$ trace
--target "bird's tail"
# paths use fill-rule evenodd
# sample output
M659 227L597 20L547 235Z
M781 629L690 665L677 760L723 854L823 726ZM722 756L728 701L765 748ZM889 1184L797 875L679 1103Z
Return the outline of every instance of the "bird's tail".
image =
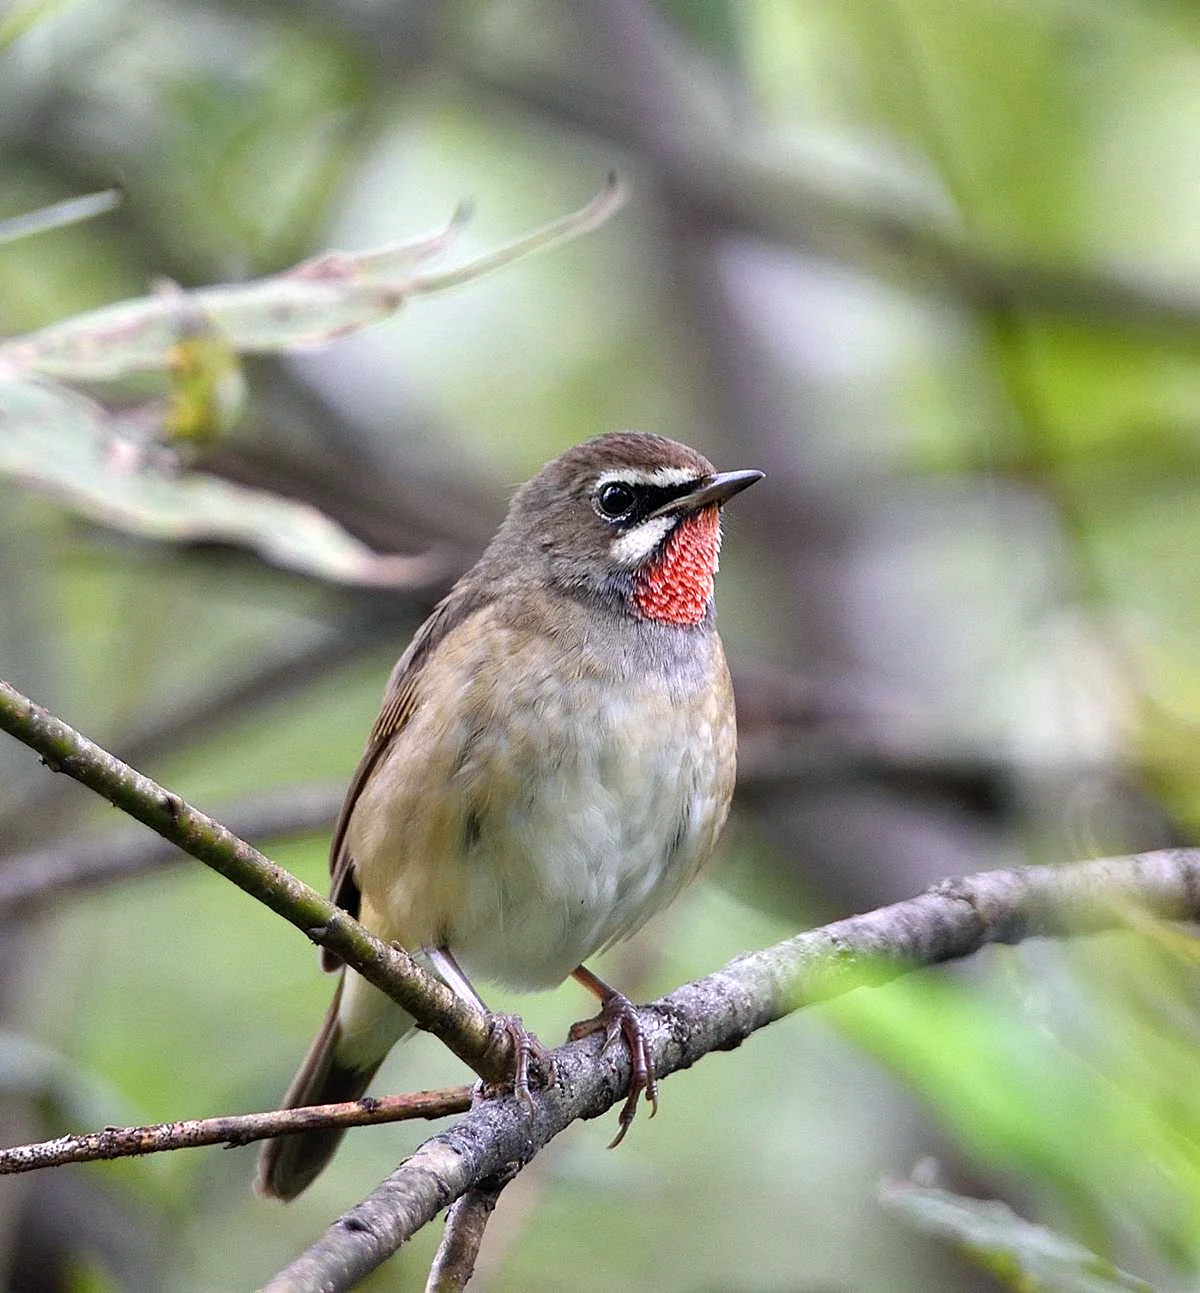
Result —
M416 1026L410 1017L379 991L351 972L345 970L321 1027L280 1105L286 1109L356 1100L362 1096L393 1045ZM259 1194L288 1202L300 1194L317 1176L333 1156L346 1129L331 1127L265 1140L260 1152L255 1188Z

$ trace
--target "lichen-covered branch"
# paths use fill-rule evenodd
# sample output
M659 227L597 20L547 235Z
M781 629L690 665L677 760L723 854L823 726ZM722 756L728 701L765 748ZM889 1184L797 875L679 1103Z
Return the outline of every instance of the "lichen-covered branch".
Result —
M640 1012L660 1078L690 1065L712 1051L734 1049L754 1031L800 1007L974 953L990 943L1015 943L1030 937L1066 937L1122 927L1132 918L1200 919L1200 850L1168 850L1060 866L989 872L940 883L920 896L814 930L734 961L720 971L678 989ZM482 1101L454 1126L426 1142L362 1202L332 1224L323 1237L266 1287L266 1293L332 1293L351 1288L445 1207L504 1168L527 1163L553 1137L577 1119L597 1117L624 1097L630 1071L623 1047L601 1054L595 1037L563 1047L554 1053L558 1080L554 1087L535 1093L532 1113L515 1100Z
M990 872L940 883L918 897L811 931L745 957L668 995L641 1012L656 1070L663 1078L715 1050L734 1048L757 1029L804 1005L970 954L989 944L1040 936L1063 937L1120 927L1135 918L1200 919L1200 850L1166 850L1061 866ZM0 726L40 753L45 764L78 780L243 888L393 996L477 1071L498 1078L511 1062L500 1031L456 999L401 951L375 939L349 916L183 800L102 750L5 683L0 682ZM438 1212L477 1187L517 1170L572 1121L599 1116L624 1096L629 1078L628 1057L619 1046L601 1054L599 1038L589 1038L555 1051L557 1083L535 1094L532 1112L517 1100L480 1101L458 1124L428 1141L270 1285L272 1292L347 1289L376 1267Z

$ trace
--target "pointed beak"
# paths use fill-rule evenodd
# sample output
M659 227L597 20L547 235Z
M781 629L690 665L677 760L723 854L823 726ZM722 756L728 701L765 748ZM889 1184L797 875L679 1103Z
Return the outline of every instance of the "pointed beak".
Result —
M665 504L648 515L647 519L693 512L712 505L720 506L737 494L763 478L764 472L756 470L741 470L714 474L702 479L694 490Z

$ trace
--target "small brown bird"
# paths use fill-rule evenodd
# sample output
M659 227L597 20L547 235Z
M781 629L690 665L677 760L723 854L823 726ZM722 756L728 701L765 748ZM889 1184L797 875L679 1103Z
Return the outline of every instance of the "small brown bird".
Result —
M633 1004L582 965L591 956L628 936L677 895L710 856L726 818L734 785L736 734L732 685L713 618L721 504L762 477L758 470L718 473L697 451L660 436L622 432L588 441L561 454L518 490L494 540L422 626L392 672L367 749L351 781L331 842L332 897L376 935L417 954L459 994L484 1009L468 975L527 990L550 988L572 975L602 1002L599 1017L572 1030L573 1037L601 1029L628 1044L634 1069L617 1140L633 1117L641 1093L654 1105L657 1087ZM354 972L344 972L327 1017L283 1103L289 1108L359 1098L393 1045L414 1027L411 1016ZM256 1185L263 1194L290 1200L308 1185L331 1157L343 1133L329 1129L265 1142ZM533 1040L522 1034L516 1086L520 1095Z

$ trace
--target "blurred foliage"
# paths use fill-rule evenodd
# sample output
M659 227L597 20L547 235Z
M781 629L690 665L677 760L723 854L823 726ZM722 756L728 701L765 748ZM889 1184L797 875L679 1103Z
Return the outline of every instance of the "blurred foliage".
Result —
M948 1237L1007 1285L1024 1293L1116 1293L1121 1290L1150 1293L1151 1286L1124 1273L1082 1246L1024 1221L1002 1204L963 1198L941 1191L905 1183L887 1185L880 1194L883 1202L911 1220L916 1227Z
M1024 959L1028 964L969 986L937 980L899 984L879 992L854 994L828 1008L838 1024L902 1077L906 1085L931 1103L975 1159L1018 1180L1039 1181L1052 1190L1072 1233L1084 1236L1103 1251L1110 1251L1127 1227L1193 1270L1200 1261L1200 1239L1193 1221L1200 1213L1200 1110L1185 1096L1200 1022L1195 942L1150 931L1141 940L1109 935L1068 948L994 953L995 959ZM1054 989L1034 986L1035 969L1047 973Z
M602 5L340 0L249 6L198 0L70 0L17 4L0 18L0 221L118 186L119 210L0 245L0 329L53 339L138 313L176 385L135 374L106 341L113 382L15 373L8 341L0 483L0 669L15 683L200 804L349 775L392 660L454 570L479 550L513 485L566 444L625 425L677 435L726 466L766 469L753 505L731 516L718 598L741 705L744 791L719 870L612 960L607 974L646 998L809 922L910 894L939 874L1192 842L1200 819L1200 595L1191 530L1200 514L1199 25L1192 7L1167 0L716 0ZM1161 1290L1194 1288L1200 1266L1200 1089L1194 1079L1200 982L1191 931L1142 928L1123 935L1007 950L806 1012L666 1083L660 1115L609 1156L610 1125L573 1128L502 1197L481 1258L480 1287L959 1289L987 1278L877 1204L874 1186L932 1153L956 1196L1003 1200L1013 1212L962 1210L946 1236L1003 1216L1010 1248L1036 1235L1044 1253L1086 1250ZM148 1121L270 1106L290 1076L330 990L303 940L199 869L180 868L59 903L21 926L0 919L0 1135L15 1142L107 1120ZM311 1192L284 1212L250 1198L251 1151L202 1151L0 1184L0 1268L15 1288L173 1290L245 1288L269 1277L428 1132L416 1127L359 1130ZM632 201L601 230L333 341L382 313L317 304L319 351L241 359L253 345L212 308L276 289L337 293L338 248L384 248L475 202L453 264L466 264L577 205L614 168L631 184ZM446 565L409 590L330 580L329 562L267 564L210 522L216 496L242 521L251 496L327 522L357 560L438 553ZM0 747L0 862L113 817L6 745ZM156 528L117 523L123 486L95 466L97 443L155 444L167 398L189 471L145 477L167 490ZM446 1083L458 1066L423 1037L390 1060L379 1089ZM368 1282L375 1290L418 1286L436 1240L433 1227ZM585 1003L569 986L518 1008L550 1040ZM324 883L324 839L272 850L307 880ZM74 512L22 483L58 473L94 502ZM287 536L284 512L260 516L259 539ZM184 506L184 481L212 491Z
M239 419L245 393L238 351L267 352L309 346L347 335L396 312L411 296L453 288L597 226L618 207L624 196L612 176L604 191L589 205L482 257L449 270L419 272L451 243L461 218L431 237L356 254L329 253L242 288L226 287L190 294L164 283L153 296L115 304L0 345L0 470L52 494L81 513L137 535L188 541L205 540L249 547L269 561L334 581L398 585L429 576L438 561L377 556L308 504L245 488L187 468L191 448L220 440ZM164 369L170 382L164 403L113 414L66 384L69 380L112 379L145 369ZM28 232L42 232L63 204L28 217Z

